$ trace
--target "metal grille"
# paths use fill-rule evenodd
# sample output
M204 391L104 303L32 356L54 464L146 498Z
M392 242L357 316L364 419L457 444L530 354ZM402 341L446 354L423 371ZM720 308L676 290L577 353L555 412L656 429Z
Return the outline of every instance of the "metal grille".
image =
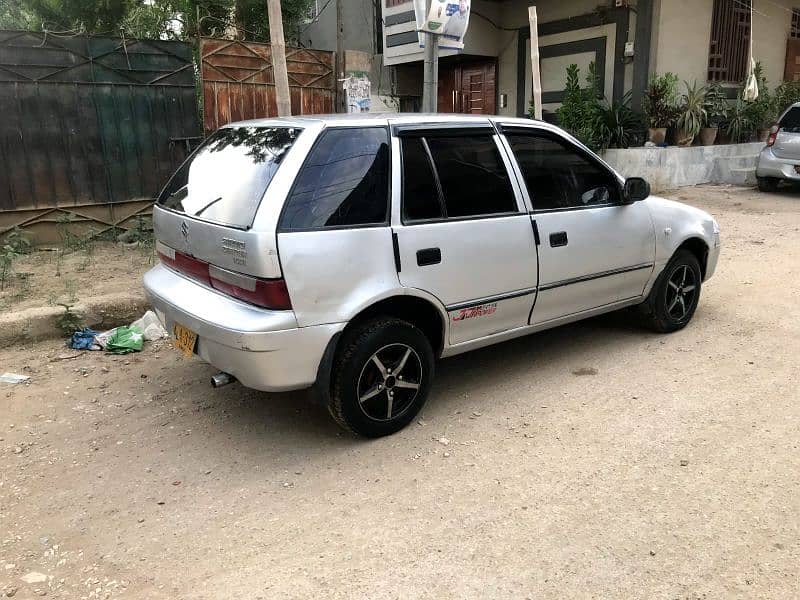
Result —
M714 0L708 67L708 80L719 82L741 82L746 75L749 43L751 32L751 0Z
M0 211L51 209L152 199L187 153L186 141L199 134L191 47L185 43L85 36L62 37L25 31L0 31Z
M790 37L794 39L800 39L800 9L796 8L793 8L792 13L792 19L791 26Z

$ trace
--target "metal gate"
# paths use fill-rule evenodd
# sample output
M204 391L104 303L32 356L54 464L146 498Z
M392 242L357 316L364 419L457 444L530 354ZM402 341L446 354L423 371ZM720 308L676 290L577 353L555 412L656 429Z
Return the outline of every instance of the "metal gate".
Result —
M87 36L58 37L51 34L0 30L0 234L17 225L35 229L68 213L78 221L100 224L101 228L117 225L146 208L180 162L186 157L191 141L200 136L191 46L186 43Z
M204 127L206 134L227 123L246 119L277 116L276 94L271 59L271 48L270 44L203 38L200 43L204 107ZM294 48L286 48L286 56L291 98L292 114L313 114L333 112L335 95L334 56L333 52Z

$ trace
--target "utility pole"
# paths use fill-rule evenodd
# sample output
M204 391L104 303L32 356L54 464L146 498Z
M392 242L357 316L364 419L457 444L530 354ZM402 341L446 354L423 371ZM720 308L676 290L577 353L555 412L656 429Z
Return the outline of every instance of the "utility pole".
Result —
M284 35L280 0L267 0L270 35L271 53L276 92L278 116L291 116L291 106L287 67Z
M423 99L422 106L423 112L430 113L437 113L438 87L438 64L439 56L438 35L425 31L424 36L425 44L424 55ZM430 10L431 0L426 0L425 11L425 20L427 20Z
M343 0L336 0L336 24L337 28L336 45L336 105L335 112L346 112L346 101L343 87L345 76L344 35Z
M540 67L540 57L538 35L538 19L536 6L529 6L529 17L531 53L532 79L532 89L534 113L534 117L539 120L542 120L542 91Z

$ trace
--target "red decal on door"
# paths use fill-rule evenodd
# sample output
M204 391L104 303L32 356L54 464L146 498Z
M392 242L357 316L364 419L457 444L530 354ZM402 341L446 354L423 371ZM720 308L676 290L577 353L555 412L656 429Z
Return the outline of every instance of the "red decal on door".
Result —
M492 303L469 308L460 309L456 315L452 316L452 320L455 322L478 317L488 316L495 313L497 309L497 303Z

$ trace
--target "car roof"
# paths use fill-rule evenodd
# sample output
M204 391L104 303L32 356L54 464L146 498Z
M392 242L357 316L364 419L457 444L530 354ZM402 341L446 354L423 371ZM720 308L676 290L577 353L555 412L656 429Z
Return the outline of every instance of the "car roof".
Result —
M377 125L378 123L395 124L453 123L476 124L484 124L490 122L517 123L531 125L536 124L547 125L542 121L534 121L526 118L480 115L429 113L346 113L342 114L321 114L255 119L230 123L225 127L252 126L258 127L271 126L295 126L300 127L312 125L335 126Z

